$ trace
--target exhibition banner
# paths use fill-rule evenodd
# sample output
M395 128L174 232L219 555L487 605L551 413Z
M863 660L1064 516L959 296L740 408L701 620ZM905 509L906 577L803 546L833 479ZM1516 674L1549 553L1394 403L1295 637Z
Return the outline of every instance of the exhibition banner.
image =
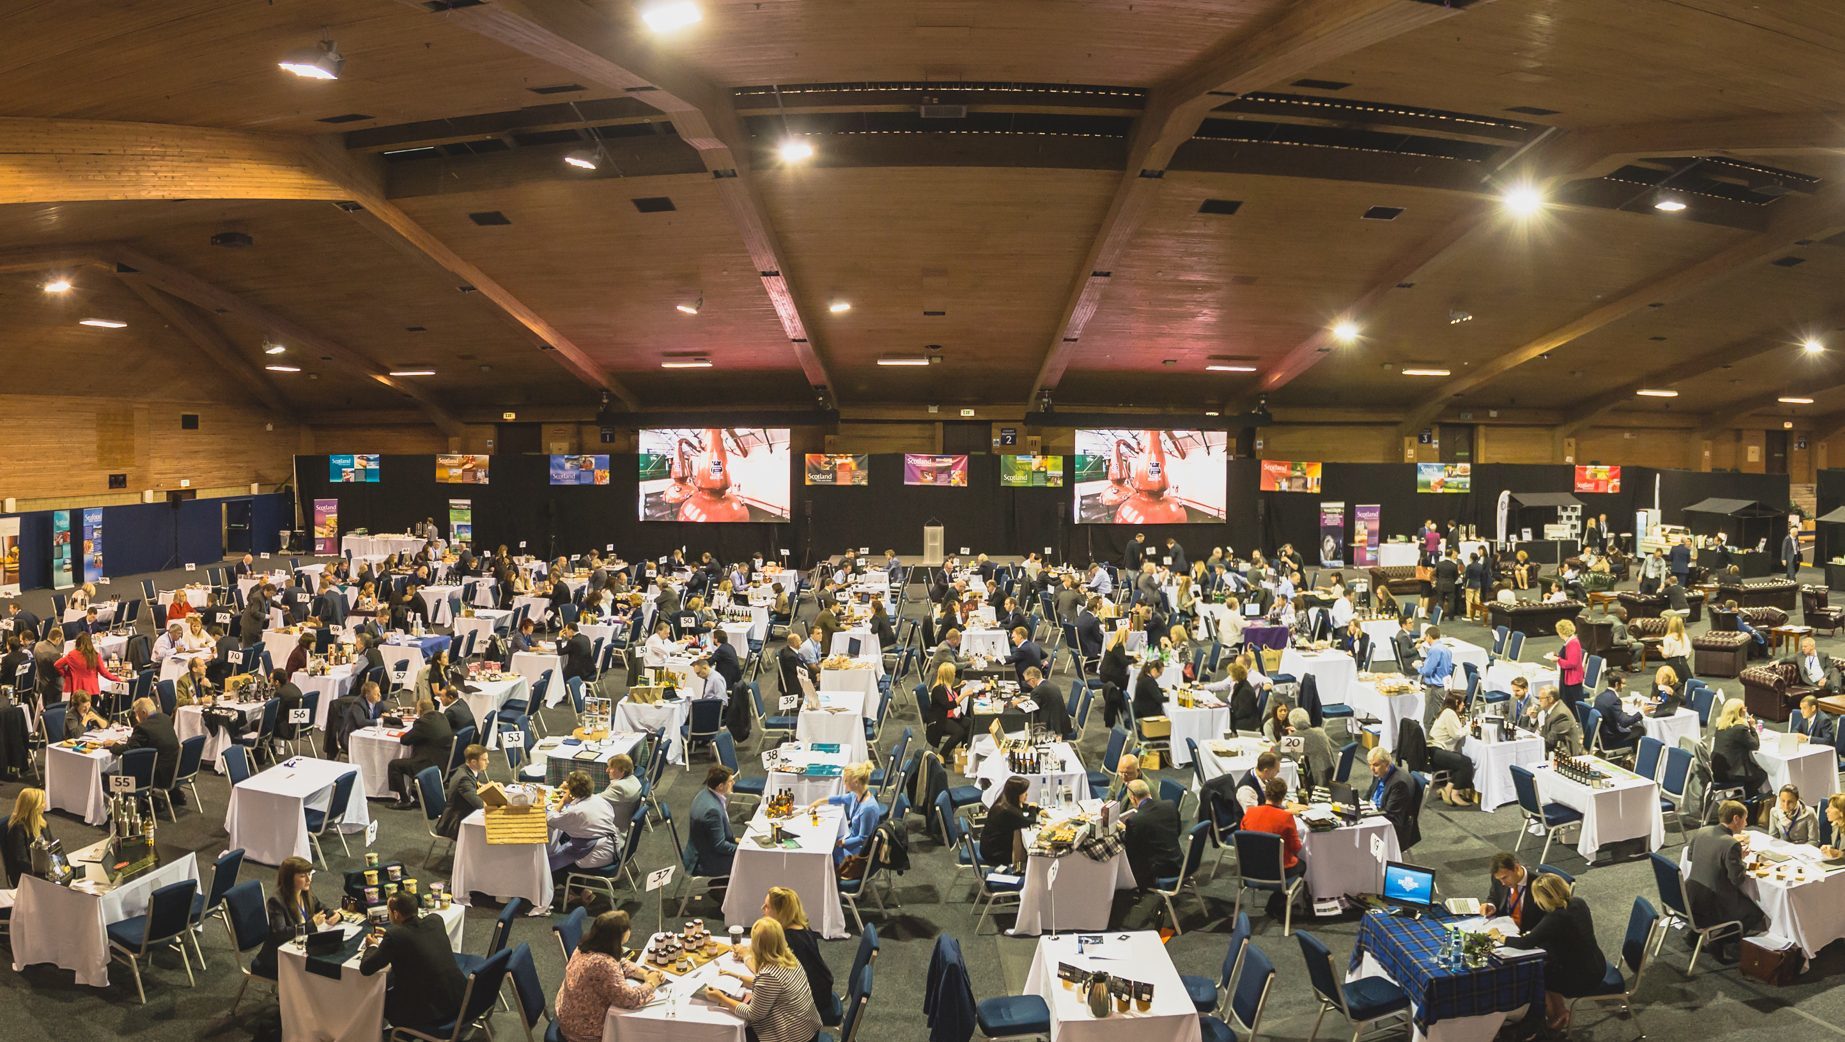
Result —
M1421 493L1444 493L1457 494L1471 492L1471 465L1467 463L1418 463L1416 492Z
M1345 562L1345 504L1341 501L1336 502L1322 501L1319 508L1319 557L1321 566L1342 566Z
M315 553L321 555L335 555L340 552L339 541L338 499L315 499L313 503L313 525Z
M954 487L965 487L968 482L968 455L934 455L905 453L904 458L904 484L909 485L924 485Z
M86 581L102 581L104 576L102 508L85 508L82 513L82 540L84 577Z
M54 589L61 589L74 585L71 520L71 512L67 510L53 511L52 548L52 568L51 581Z
M862 487L868 485L869 469L869 456L864 454L810 454L804 456L804 483L808 486L847 486Z
M472 507L470 499L450 499L448 503L449 523L449 542L454 543L472 543Z
M1375 504L1355 506L1352 538L1353 562L1356 567L1371 567L1377 565L1381 540L1380 515L1382 506Z

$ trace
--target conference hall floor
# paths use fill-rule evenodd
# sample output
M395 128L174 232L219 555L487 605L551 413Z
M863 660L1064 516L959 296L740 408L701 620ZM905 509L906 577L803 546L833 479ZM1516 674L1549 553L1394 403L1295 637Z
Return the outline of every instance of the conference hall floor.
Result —
M266 986L253 985L235 1019L227 1013L240 982L222 927L212 922L203 939L210 967L190 989L176 957L162 954L147 977L148 1004L137 1006L125 966L114 969L108 990L76 986L68 972L45 966L0 972L0 1038L81 1040L119 1038L164 1042L248 1038L274 1010L274 997ZM1833 944L1794 985L1778 989L1740 976L1736 967L1701 958L1697 977L1683 976L1688 949L1674 931L1641 990L1637 1024L1603 1007L1583 1007L1569 1035L1597 1042L1638 1037L1757 1038L1777 1033L1845 1033L1845 946ZM944 931L961 938L978 998L1020 990L1036 941L987 932L976 937L966 878L956 880L949 857L913 817L910 825L912 869L894 884L902 907L885 916L870 913L883 938L874 992L860 1037L868 1042L906 1042L928 1038L921 1012L921 986L933 937ZM1519 824L1515 806L1492 813L1451 808L1437 800L1429 803L1412 861L1437 868L1446 894L1483 896L1489 856L1513 844ZM1634 895L1656 896L1652 876L1644 857L1586 868L1572 848L1552 849L1551 862L1578 875L1580 893L1592 905L1603 950L1615 950ZM1281 924L1256 914L1256 940L1280 969L1260 1032L1267 1038L1306 1039L1317 1010L1294 939L1282 937ZM1167 946L1180 972L1215 976L1224 948L1236 884L1227 864L1225 874L1201 884L1207 912L1189 899L1178 904L1185 932ZM207 878L210 859L225 847L226 781L206 773L199 783L203 806L191 808L158 832L163 858L197 852ZM381 821L376 851L418 865L429 843L420 813L392 811L374 801L374 816ZM511 941L531 943L542 980L553 995L561 977L561 959L546 917L521 919ZM1327 940L1341 966L1357 930L1353 919L1316 921L1297 914L1296 922ZM1158 900L1115 896L1115 929L1154 928ZM668 769L663 796L683 815L702 776L702 755L690 771ZM55 815L51 828L72 850L102 835L66 815ZM659 867L674 856L666 832L649 833L639 848L643 867ZM470 910L464 943L472 951L485 947L495 908ZM915 724L913 702L899 698L881 745L888 747L905 724ZM654 902L623 895L640 933L657 923ZM824 950L842 985L855 939L829 943ZM1080 747L1093 768L1106 737L1097 712ZM1486 644L1490 635L1479 625L1457 621L1444 629L1463 640ZM522 1037L517 1015L501 1010L492 1021L498 1038ZM247 865L242 876L273 888L274 870ZM36 590L23 599L34 611L49 609L49 592ZM1528 643L1527 661L1557 647L1553 639ZM138 575L113 583L123 596L138 596ZM184 580L184 572L151 575L163 589ZM9 808L19 784L0 785L0 808ZM1348 1030L1333 1015L1320 1031L1327 1038ZM335 871L353 865L334 846L328 857ZM335 882L323 876L315 884L324 899L335 896ZM739 752L745 765L756 762L757 738ZM565 725L566 710L546 713L554 732ZM621 678L612 673L604 682L606 694L619 695ZM714 921L718 911L707 901L693 913ZM1823 648L1845 653L1845 640L1821 639ZM1717 682L1724 694L1741 694L1736 680ZM447 878L446 853L429 877ZM1668 851L1677 852L1677 832L1668 832Z

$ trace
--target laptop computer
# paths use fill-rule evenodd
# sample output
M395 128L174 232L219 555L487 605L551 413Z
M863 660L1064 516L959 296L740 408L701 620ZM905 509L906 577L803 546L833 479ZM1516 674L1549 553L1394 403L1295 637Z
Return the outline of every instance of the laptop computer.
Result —
M1384 868L1383 892L1379 896L1388 904L1420 912L1432 909L1435 898L1435 870L1394 861L1386 861Z
M1335 803L1356 807L1359 802L1359 798L1354 788L1347 783L1336 781L1331 781L1328 786L1330 800Z

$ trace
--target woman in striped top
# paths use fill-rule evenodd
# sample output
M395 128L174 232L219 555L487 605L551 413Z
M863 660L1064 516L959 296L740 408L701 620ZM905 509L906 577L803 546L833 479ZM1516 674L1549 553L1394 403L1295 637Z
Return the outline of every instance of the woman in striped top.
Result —
M557 1024L565 1042L601 1042L609 1009L638 1009L645 1005L665 979L661 973L644 968L622 957L630 931L630 917L626 911L612 911L596 916L567 963L564 979L556 1001Z
M807 977L787 943L781 923L766 916L758 919L752 927L749 950L743 959L754 975L727 970L723 972L750 985L750 992L743 1001L733 1000L714 987L705 989L708 1000L728 1008L748 1025L748 1033L755 1042L810 1042L822 1026Z

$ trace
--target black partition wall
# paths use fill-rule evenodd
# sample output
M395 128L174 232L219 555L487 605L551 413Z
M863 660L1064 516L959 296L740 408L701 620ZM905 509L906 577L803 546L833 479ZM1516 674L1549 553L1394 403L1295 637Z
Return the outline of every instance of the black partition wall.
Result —
M472 501L476 546L526 543L534 554L572 553L612 543L629 555L655 556L681 546L735 560L761 548L774 557L782 548L800 565L852 548L893 549L912 560L922 549L924 524L943 524L947 548L1016 555L1050 546L1060 560L1118 560L1137 527L1074 524L1071 488L1000 488L996 455L972 454L967 487L905 486L901 453L870 456L868 487L803 486L798 461L792 475L792 515L789 523L703 524L639 522L635 455L614 455L608 486L551 486L547 455L493 455L488 485L438 484L433 457L385 455L376 484L331 483L325 455L296 457L300 510L309 519L315 498L338 499L340 530L400 531L431 516L445 531L450 498ZM1414 464L1324 464L1320 493L1260 493L1260 463L1252 458L1227 460L1229 516L1223 524L1148 526L1149 539L1160 544L1169 533L1195 558L1220 545L1243 552L1291 542L1311 559L1323 500L1343 502L1348 533L1356 505L1377 504L1384 538L1412 533L1426 520L1476 526L1483 537L1496 536L1500 492L1572 492L1574 469L1566 465L1475 464L1469 493L1417 493ZM1714 494L1778 503L1788 501L1784 475L1680 472L1627 467L1619 494L1576 493L1587 515L1606 514L1618 532L1632 531L1635 509L1652 505L1656 486L1665 520L1677 522L1682 508ZM1827 476L1821 475L1821 506L1826 509Z

